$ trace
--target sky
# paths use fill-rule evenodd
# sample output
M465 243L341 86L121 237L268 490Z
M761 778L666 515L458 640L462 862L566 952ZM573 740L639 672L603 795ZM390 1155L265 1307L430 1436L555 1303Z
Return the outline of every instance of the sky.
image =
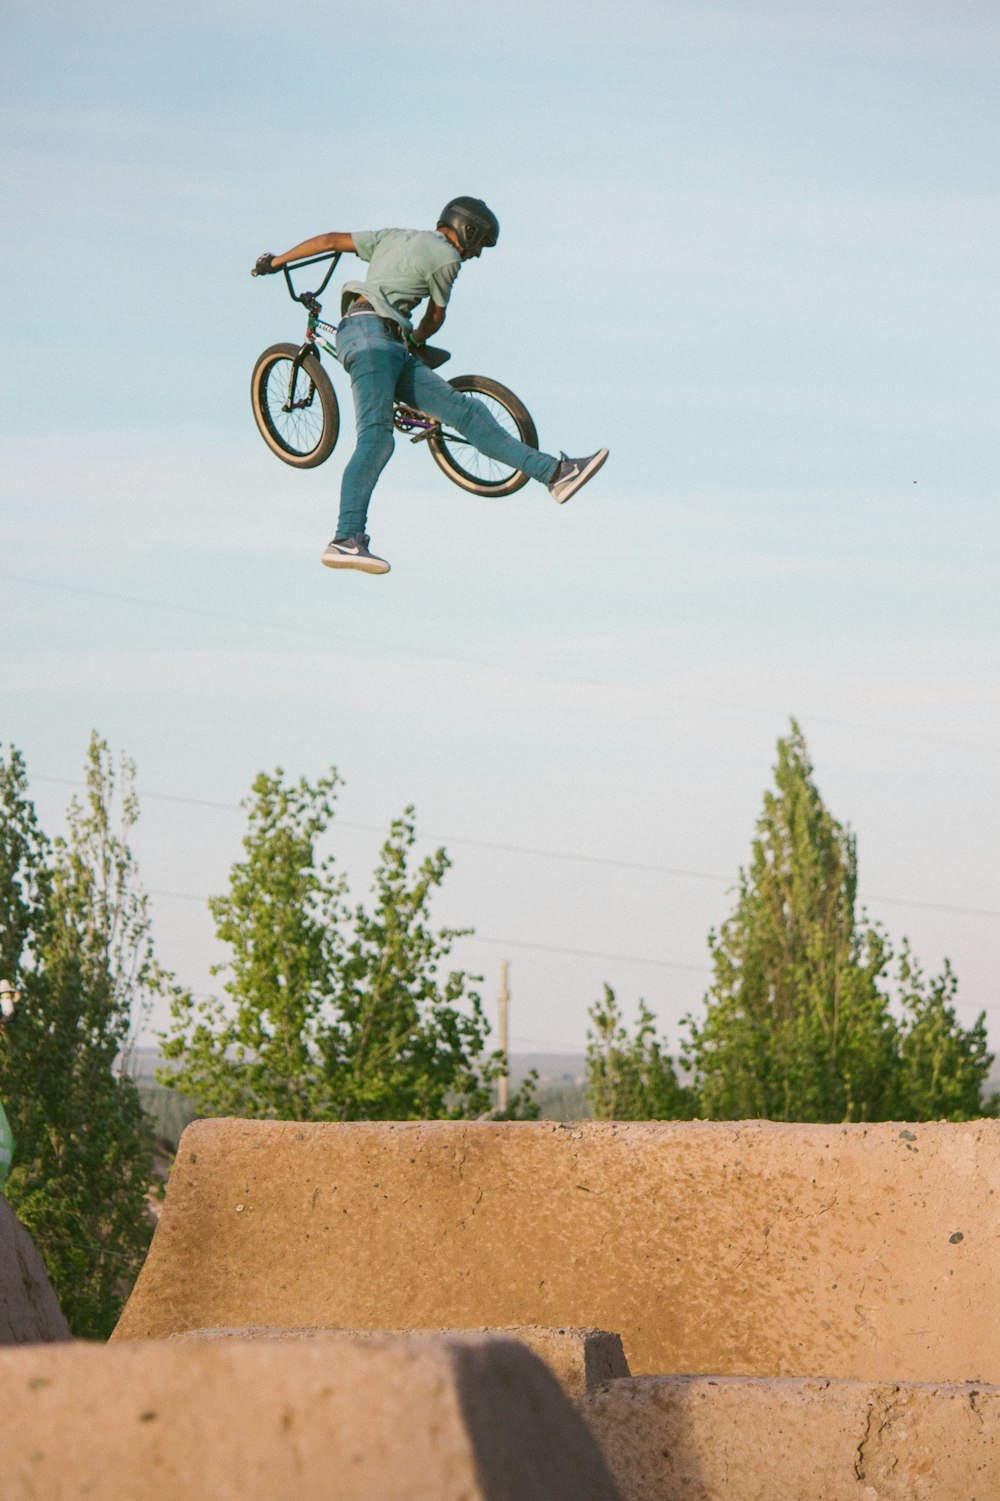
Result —
M826 805L858 835L861 899L897 942L907 935L928 972L952 960L965 1023L984 1009L1000 1049L1000 613L998 609L997 258L999 12L984 0L732 0L454 5L234 4L218 0L61 5L8 0L0 44L0 402L1 743L22 749L42 822L57 833L93 728L136 761L142 817L133 837L164 963L202 994L219 950L204 899L223 890L245 828L239 803L262 768L315 779L333 765L345 781L330 847L361 900L390 821L413 803L422 852L445 844L453 862L433 915L477 934L455 947L494 1017L501 959L509 960L514 1049L582 1049L589 1007L611 983L628 1016L644 996L672 1044L710 982L707 934L730 913L781 735L801 723ZM344 418L338 448L322 468L296 473L268 452L250 418L249 372L266 345L300 338L304 320L279 279L250 280L254 259L323 231L425 225L458 193L484 197L502 221L499 246L462 270L443 335L454 372L493 375L523 397L548 451L612 450L602 474L562 508L536 484L501 502L471 498L449 484L424 451L401 440L369 513L373 547L393 563L384 579L322 569L352 436L347 378L331 367Z

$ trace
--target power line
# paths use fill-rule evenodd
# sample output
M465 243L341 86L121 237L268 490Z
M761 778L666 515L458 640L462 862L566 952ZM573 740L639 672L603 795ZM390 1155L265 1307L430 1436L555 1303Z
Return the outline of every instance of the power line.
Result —
M646 872L730 884L733 878L719 874L653 863L645 863L616 858L513 844L463 836L458 836L431 832L421 837L475 848L486 849L502 853L525 854L543 858ZM242 804L208 800L144 790L142 799L240 812ZM346 820L337 816L336 826L357 831L385 834L384 825ZM86 783L80 779L32 775L31 779L43 783L85 788Z
M174 600L164 600L10 574L0 574L4 581L34 588L101 600L126 603L146 609L151 608L247 626L254 626L306 636L327 641L336 640L359 645L372 644L396 650L394 643L369 642L366 638L334 632L323 632L292 622L286 622L254 616L244 616L207 607L190 605Z
M688 964L683 962L632 955L612 954L556 945L487 936L476 933L461 935L463 941L507 948L512 948L617 962L622 962L701 973L712 973L708 967ZM147 895L160 898L193 902L204 905L209 898L192 894L150 889Z
M549 1051L552 1055L565 1054L579 1055L581 1051L579 1044L575 1045L564 1040L560 1041L552 1038L542 1038L528 1037L512 1031L510 1041L521 1049L536 1048Z
M174 612L196 617L288 633L328 643L332 640L411 656L413 647L303 625L169 601L2 573L4 581L38 589ZM429 833L420 837L460 846L522 856L727 885L735 884L731 875L579 852L519 845L469 837ZM618 954L474 934L466 941L508 948L706 974L711 973L709 967L644 956ZM994 753L997 748L961 739L917 732L905 733L821 714L809 714L811 720L889 739L919 741ZM1000 910L869 894L867 900L901 907L991 919L1000 918ZM765 706L676 693L663 696L675 701L750 715L771 715L776 711ZM242 804L145 791L142 797L155 801L226 811L239 811ZM621 684L564 673L540 675L592 687L625 687L630 691L645 691ZM479 667L496 666L475 657L440 653L422 653L431 659ZM167 899L204 903L208 898L188 893L151 890L149 895ZM385 835L384 826L338 819L340 828ZM81 780L38 775L34 780L55 785L85 787Z
M482 943L505 948L514 948L614 962L631 963L709 975L712 971L709 966L694 965L682 962L631 955L616 954L530 942L490 937L476 933L468 935L466 941Z
M484 944L506 950L517 949L618 963L626 963L705 975L715 973L710 966L694 965L679 961L656 959L645 956L616 954L481 935L474 933L461 934L461 942ZM990 1014L1000 1013L1000 1005L978 1005L961 999L956 1001L956 1006ZM150 891L150 895L200 902L205 899L186 894ZM212 999L208 992L191 992L196 999ZM519 1038L522 1043L531 1039Z
M1000 918L1000 909L987 909L898 898L886 897L873 893L869 893L866 900L890 905L913 908L951 914L966 915L996 919Z
M100 600L119 602L223 622L262 628L299 636L327 645L333 640L365 649L370 655L373 650L400 654L408 658L418 654L430 660L480 668L491 665L480 658L460 653L428 652L414 653L412 645L318 628L292 621L283 621L261 616L246 616L202 606L187 605L176 601L157 599L16 575L0 573L0 580L46 591L51 591ZM563 673L563 680L596 687L607 686L600 680Z
M157 609L299 635L327 643L334 639L354 645L413 656L412 645L344 634L259 616L243 616L235 613L159 599L0 572L0 580L32 588L130 604L145 609ZM905 732L817 713L801 716L814 722L852 730L890 740L931 743L991 754L1000 753L1000 747L972 741L965 737L945 736L916 731ZM770 717L781 711L763 705L674 692L661 696L673 701L735 713ZM623 688L632 692L647 692L647 688L565 673L533 673L548 681L562 681L598 688ZM481 658L453 653L426 652L419 654L432 661L443 661L481 668L497 665L483 662Z
M736 884L734 877L700 870L584 853L501 842L429 831L418 836L425 840L459 846L585 865L590 865L713 883L730 887ZM885 896L878 893L867 893L865 900L907 908L1000 920L1000 909L988 909L957 904L935 903L913 898ZM226 811L241 811L242 804L216 801L143 790L142 799ZM385 826L336 818L336 826L354 831L385 834ZM80 787L87 786L83 780L32 775L31 780L47 784ZM161 891L159 895L176 899L205 901L207 897Z
M215 801L144 790L142 794L143 800L163 802L228 811L241 811L241 803ZM46 784L80 788L86 788L87 784L83 779L56 777L31 773L29 780Z

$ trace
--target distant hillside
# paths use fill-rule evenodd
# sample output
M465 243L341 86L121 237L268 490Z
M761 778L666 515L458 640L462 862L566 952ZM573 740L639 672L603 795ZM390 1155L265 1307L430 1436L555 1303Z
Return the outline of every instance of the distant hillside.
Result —
M583 1052L566 1051L562 1052L511 1052L511 1079L515 1083L525 1078L529 1071L533 1069L537 1072L540 1080L582 1080L584 1076L585 1057ZM155 1047L139 1047L134 1050L131 1071L137 1081L154 1080L157 1070L169 1066Z
M540 1081L583 1081L585 1070L585 1057L583 1052L562 1052L556 1053L528 1052L510 1054L510 1075L513 1083L520 1082L533 1068L537 1073Z
M511 1055L511 1081L516 1086L533 1069L537 1072L538 1080L535 1096L541 1119L564 1121L584 1119L589 1116L584 1085L585 1071L585 1058L583 1053L527 1053Z
M584 1072L583 1052L511 1054L511 1080L515 1088L534 1069L539 1076L536 1097L542 1119L556 1120L584 1119L588 1114L583 1086ZM132 1069L144 1109L152 1118L156 1135L174 1150L184 1128L198 1116L196 1110L184 1095L157 1082L155 1074L165 1063L156 1048L143 1047L135 1050Z
M538 1076L536 1099L542 1119L565 1121L589 1118L585 1090L585 1057L583 1052L568 1052L554 1053L514 1053L511 1057L511 1081L514 1088L534 1069ZM197 1114L184 1096L157 1083L154 1074L163 1062L155 1048L136 1049L133 1068L144 1107L153 1118L157 1135L175 1147L181 1131ZM988 1079L985 1095L1000 1094L1000 1067Z

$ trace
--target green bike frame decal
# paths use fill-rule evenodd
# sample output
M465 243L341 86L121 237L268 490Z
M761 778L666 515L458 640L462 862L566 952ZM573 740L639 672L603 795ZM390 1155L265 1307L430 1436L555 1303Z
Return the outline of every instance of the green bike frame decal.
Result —
M2 1103L0 1103L0 1191L2 1191L11 1166L15 1150L15 1141L5 1112Z
M328 330L330 334L335 334L335 327L321 320L317 313L310 313L307 322L307 339L335 359L337 358L335 344L316 330L321 328Z

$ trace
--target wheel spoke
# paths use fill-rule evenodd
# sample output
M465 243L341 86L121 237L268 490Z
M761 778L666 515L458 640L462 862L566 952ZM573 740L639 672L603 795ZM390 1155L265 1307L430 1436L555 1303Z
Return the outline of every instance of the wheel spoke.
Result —
M282 410L289 402L289 384L291 379L292 361L288 357L276 359L267 371L264 382L263 401L269 422L278 441L291 453L303 458L316 450L322 438L325 420L321 402L312 382L301 366L296 371L294 388L291 394L292 407L289 411Z
M504 485L518 472L515 467L482 454L469 439L450 430L441 430L441 442L453 464L466 478L478 485L493 487ZM519 440L520 434L516 421L505 405L488 393L475 391L475 397L507 433Z

